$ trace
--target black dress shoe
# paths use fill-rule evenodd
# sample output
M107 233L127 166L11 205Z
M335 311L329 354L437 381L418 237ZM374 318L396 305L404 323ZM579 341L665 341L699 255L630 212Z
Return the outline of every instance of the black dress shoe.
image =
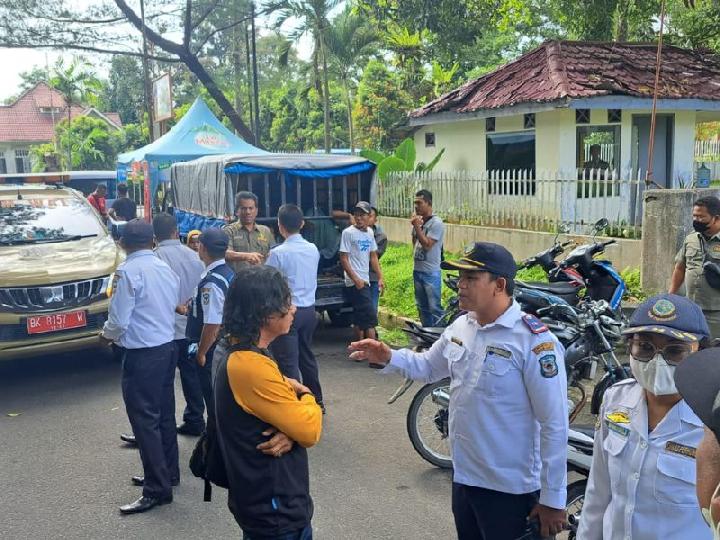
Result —
M204 432L204 427L198 427L190 425L186 423L184 423L176 427L177 433L179 434L191 436L199 436Z
M146 497L144 496L129 504L120 507L120 512L123 514L130 514L141 513L160 505L171 503L173 499L171 494L164 497Z
M130 445L137 445L136 439L134 434L126 434L124 433L120 435L120 439L124 442Z
M139 487L144 486L144 476L143 476L137 475L139 476L132 476L131 479L132 484ZM180 482L179 479L173 479L175 480L171 480L171 485L174 487L178 486Z

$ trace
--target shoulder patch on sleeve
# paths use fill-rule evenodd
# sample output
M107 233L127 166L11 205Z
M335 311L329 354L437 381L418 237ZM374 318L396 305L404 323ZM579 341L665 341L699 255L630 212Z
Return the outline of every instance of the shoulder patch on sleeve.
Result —
M543 333L548 331L547 326L535 316L530 314L525 314L522 316L522 320L533 334L538 334Z
M541 375L545 378L552 378L558 375L558 367L555 354L546 354L538 359L540 365Z
M555 350L555 344L551 341L547 342L543 342L539 344L532 348L532 352L535 354L539 354L543 352L551 352Z

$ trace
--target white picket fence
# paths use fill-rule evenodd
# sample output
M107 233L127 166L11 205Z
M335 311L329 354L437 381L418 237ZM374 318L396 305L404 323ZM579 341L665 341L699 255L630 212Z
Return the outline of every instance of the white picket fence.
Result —
M720 162L720 140L695 140L695 161L700 162Z
M640 237L642 205L641 193L645 188L644 171L637 171L633 174L620 174L610 171L580 170L568 172L548 171L489 171L475 173L466 171L446 173L435 172L427 173L400 172L392 174L378 185L378 210L384 215L406 217L413 212L414 194L421 189L428 189L433 195L433 207L435 212L449 222L540 231L562 231L578 234L587 232L591 225L601 218L608 219L610 226L606 234L634 238Z

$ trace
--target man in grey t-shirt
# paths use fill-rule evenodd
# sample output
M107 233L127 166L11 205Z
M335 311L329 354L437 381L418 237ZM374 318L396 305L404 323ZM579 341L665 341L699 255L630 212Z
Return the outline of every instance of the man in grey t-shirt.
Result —
M424 327L434 326L443 314L441 302L441 274L440 265L442 258L442 253L445 227L441 219L433 213L431 192L424 189L416 193L414 202L415 212L411 218L412 229L412 242L414 253L414 268L413 275L416 304L420 315L421 323Z
M383 278L377 255L377 247L372 229L368 227L369 217L371 210L370 204L364 201L359 201L354 210L355 224L350 226L343 231L339 251L339 258L345 273L346 294L353 307L353 322L356 341L365 338L376 339L377 313L373 306L370 291L370 269L377 273L379 290L383 289Z

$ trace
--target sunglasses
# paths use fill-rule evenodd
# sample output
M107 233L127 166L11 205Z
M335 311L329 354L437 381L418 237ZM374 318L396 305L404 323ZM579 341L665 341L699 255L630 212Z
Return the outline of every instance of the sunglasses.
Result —
M675 366L680 363L692 353L692 345L689 343L671 343L661 347L656 346L653 342L641 339L629 339L630 356L641 362L647 362L651 360L658 354L662 354L667 363Z

